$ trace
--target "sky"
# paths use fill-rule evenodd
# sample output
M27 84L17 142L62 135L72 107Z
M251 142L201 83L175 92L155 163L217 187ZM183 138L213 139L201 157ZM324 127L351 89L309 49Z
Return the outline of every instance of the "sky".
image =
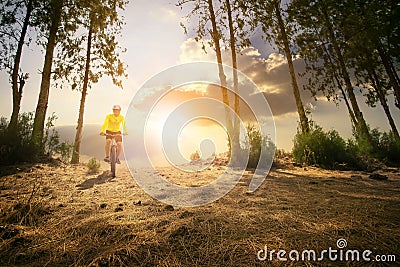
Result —
M178 64L199 61L216 62L215 54L211 48L205 53L191 35L185 35L180 23L188 11L175 6L174 1L168 0L149 1L145 0L136 0L130 2L123 13L126 24L120 38L120 45L128 51L120 56L127 65L128 78L124 80L123 89L118 88L112 84L111 78L102 78L98 83L93 85L87 96L84 124L101 124L106 114L111 113L111 107L115 104L121 105L123 115L127 110L131 101L139 89L148 79L162 71ZM252 46L243 50L238 56L238 68L254 82L265 95L273 113L276 127L276 143L279 149L291 150L296 129L298 117L292 91L288 69L285 58L263 41L259 34L254 34L251 39ZM345 138L351 137L351 123L343 101L337 106L321 97L316 102L311 96L309 92L302 90L301 94L304 104L312 110L312 119L327 130L335 129ZM22 59L22 70L30 73L30 77L24 89L21 112L35 111L40 85L40 73L44 59L42 48L33 45L24 49ZM61 89L52 87L50 91L48 115L54 112L58 116L57 126L76 125L81 93L67 88ZM217 124L213 123L205 127L203 122L187 123L188 129L182 129L180 138L181 146L185 147L185 156L195 150L208 135L215 139L217 152L222 152L226 147L226 138ZM359 97L359 104L364 115L371 127L386 131L390 128L381 107L369 108ZM0 116L9 118L12 110L12 96L7 74L3 70L0 74ZM400 126L400 111L394 107L393 97L389 96L389 103L396 125ZM175 102L171 101L169 109L159 109L163 113L170 111L173 105L179 105L176 100L185 99L184 92L176 92ZM230 51L226 49L223 53L223 62L229 66L231 59ZM297 72L304 70L304 65L299 59L295 59L294 63ZM163 127L157 127L154 131L161 131ZM158 119L161 125L165 119ZM305 82L299 79L300 86ZM195 92L192 97L197 97Z

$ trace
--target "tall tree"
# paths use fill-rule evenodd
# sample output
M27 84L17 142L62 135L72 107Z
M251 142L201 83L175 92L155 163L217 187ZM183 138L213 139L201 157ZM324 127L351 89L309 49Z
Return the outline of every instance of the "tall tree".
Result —
M36 109L33 128L32 136L32 140L35 145L41 149L43 148L43 142L44 126L48 102L51 79L54 52L57 41L57 36L59 29L60 24L63 13L63 8L64 0L50 0L48 10L48 14L49 22L47 29L47 40L45 57L44 66L43 66L41 83L39 97Z
M225 105L225 117L227 130L229 134L229 137L233 137L233 123L231 117L230 106L227 85L227 81L223 66L221 47L221 42L223 42L223 35L221 29L222 24L220 20L217 21L216 11L212 0L181 0L176 5L181 7L186 4L190 3L194 4L193 8L187 17L188 21L192 16L197 16L198 23L197 27L195 40L203 44L203 50L206 51L204 42L207 37L211 38L210 46L214 47L217 59L218 67L218 71L221 87L222 100ZM229 152L231 152L231 140L228 138ZM181 25L184 29L185 33L187 33L186 27L182 22ZM210 21L211 23L211 28L206 24Z
M91 58L92 41L94 18L94 12L90 12L90 21L87 38L87 53L85 63L85 68L81 96L78 119L74 144L71 160L71 164L75 164L79 163L79 155L82 137L83 127L83 122L84 110L86 99L87 92L89 81L90 64Z
M232 15L232 11L231 7L230 0L226 0L225 5L227 12L229 30L230 50L231 48L233 84L235 93L234 102L234 108L235 114L233 126L232 146L232 150L238 153L240 150L240 122L239 118L240 114L240 102L238 90L239 83L238 80L238 69L236 53L236 39L234 31L234 27ZM237 157L234 155L234 159Z
M341 48L339 45L338 39L335 35L335 30L332 24L330 16L326 8L322 7L322 18L324 22L326 29L328 39L331 43L337 59L338 67L340 70L345 86L348 95L356 118L358 123L357 127L359 135L367 140L367 142L371 144L371 137L366 123L362 113L360 109L356 98L351 80L349 71L346 65L346 61Z
M378 41L376 46L383 64L387 73L389 77L390 82L394 92L395 98L395 103L396 107L400 109L400 79L397 73L397 71L390 57L385 50L381 42L379 41Z
M369 130L363 115L359 107L352 83L349 67L351 61L347 56L348 46L344 37L342 29L338 20L341 8L341 4L334 1L316 1L312 3L302 0L293 0L291 4L291 14L301 28L301 32L297 43L302 52L302 55L308 64L312 65L311 69L318 70L314 77L321 77L323 82L321 86L331 87L335 78L335 73L340 73L340 85L342 83L348 97L355 119L356 123L355 127L358 140L364 140L372 149L373 145ZM334 65L338 70L333 72L332 66L326 64L328 59L334 59ZM324 62L321 68L321 58ZM325 54L329 50L329 55Z
M262 26L266 39L271 42L272 41L278 46L279 50L284 53L287 61L290 75L293 92L300 121L300 124L302 132L309 132L309 124L301 97L293 61L293 56L291 50L291 35L292 30L288 21L287 21L282 13L284 12L282 9L280 0L259 0L255 2L254 7L256 10L257 18L260 22Z
M382 106L387 117L389 122L389 124L396 139L397 138L400 142L400 136L393 118L390 111L389 104L388 106L386 95L387 97L387 86L382 83L382 79L380 78L378 73L375 69L371 68L370 68L366 71L368 71L368 75L372 85L373 91L370 91L370 94L368 94L368 100L372 99L377 98ZM372 106L376 105L375 104L376 100L373 100L373 102L370 102L366 101Z
M335 79L332 81L333 85L337 84L336 85L344 100L349 113L353 128L358 124L357 120L354 114L354 112L349 102L348 97L346 94L340 81L340 75L336 69L331 53L330 53L325 45L320 46L322 47L322 48L325 52L325 66L329 66L329 67L332 71L332 77ZM322 89L323 93L327 92L327 97L329 101L332 95L334 100L334 101L340 97L335 95L337 95L335 91L331 90L324 90L325 88ZM314 90L310 87L310 92ZM315 93L314 96L316 95ZM321 86L320 89L321 90Z
M396 0L383 1L373 0L363 4L354 4L359 11L361 23L356 24L368 33L367 43L373 42L375 50L377 50L383 66L389 79L390 85L392 87L395 99L395 104L398 109L400 109L400 79L398 74L400 70L400 26L398 22L400 15L400 6Z
M118 43L115 37L121 32L122 19L118 15L118 8L123 9L127 2L123 0L117 1L77 1L77 7L80 11L75 13L76 21L82 25L76 28L77 32L75 34L71 34L61 42L60 46L55 63L55 77L57 80L57 85L64 84L72 85L72 89L76 89L81 90L81 97L74 145L71 163L79 163L79 154L82 138L84 115L84 110L88 89L104 75L111 76L113 83L122 89L122 82L120 77L126 77L124 65L119 58L119 48ZM87 29L87 36L77 33L82 31L82 28Z
M177 6L181 6L186 3L191 2L195 3L194 7L190 15L198 14L198 24L197 35L195 40L203 43L203 49L205 50L204 42L206 37L211 37L210 46L214 47L219 65L218 69L220 78L222 98L225 105L225 110L227 127L230 137L229 150L239 152L240 150L240 103L238 74L237 51L250 45L249 35L253 29L249 23L247 17L243 15L247 7L243 1L236 0L232 1L228 0L222 1L194 0L196 1L180 1ZM231 50L232 68L233 94L233 104L235 115L232 121L229 107L231 99L227 89L226 90L227 80L222 64L222 52L223 48ZM211 21L211 30L206 24ZM236 156L232 155L234 165ZM206 35L210 32L210 36Z
M366 98L366 102L369 106L374 107L376 106L376 102L380 103L384 111L395 138L397 138L400 142L400 137L394 120L391 114L389 106L387 100L387 96L390 86L390 82L388 78L383 75L385 73L382 69L377 59L378 56L373 52L368 55L366 51L360 53L355 64L356 75L359 82L359 86L365 88L367 92L365 95L367 99ZM362 51L364 49L360 48L358 49Z
M2 1L0 8L0 13L2 18L0 22L0 29L1 48L6 54L1 57L9 57L13 58L12 64L8 64L7 59L2 59L1 68L5 68L9 70L11 74L11 78L13 102L13 106L11 118L8 127L10 131L15 132L17 124L18 117L23 90L25 83L29 76L28 74L20 73L20 66L23 48L26 43L26 36L32 13L34 6L33 0L27 0L29 1L4 2ZM22 24L21 29L16 29L15 25L19 25L19 21L20 19ZM15 51L13 50L15 41L17 43ZM13 55L7 55L7 51L13 53ZM25 13L24 15L17 13Z
M379 101L383 108L388 119L394 135L398 136L396 127L387 102L387 96L391 87L394 92L396 106L398 106L398 99L396 92L400 93L399 88L398 76L394 67L393 61L399 53L400 47L398 44L393 44L392 38L399 34L399 27L392 24L394 8L392 3L372 0L366 3L355 1L351 1L345 4L340 15L341 27L348 47L347 56L354 59L350 61L351 67L355 69L355 75L360 85L367 89L367 103L372 106L375 106L375 102ZM398 11L400 15L400 8L398 7ZM394 55L389 55L391 51Z
M310 40L305 41L301 38L298 38L297 42L301 43L300 47L302 48L299 52L300 56L306 60L306 72L299 75L303 76L308 75L308 84L304 84L303 88L310 91L315 99L316 101L318 93L322 93L326 97L328 101L332 101L337 105L339 105L340 100L343 99L349 113L353 129L358 124L352 108L349 101L348 97L342 84L339 71L338 72L334 58L327 44L321 39L319 39L320 35L316 34L316 39L312 42L316 43L313 47L308 45L303 44ZM315 53L307 53L311 48ZM321 75L321 73L329 73L329 75ZM320 58L321 54L324 57ZM313 65L308 63L313 62ZM319 51L317 53L313 50Z
M216 51L216 56L217 58L219 75L221 86L222 98L225 105L225 116L227 126L227 130L230 136L233 136L233 128L230 111L230 106L228 94L226 75L225 75L223 67L221 48L220 43L221 35L217 26L217 24L212 0L208 0L208 5L211 23L212 25L211 35L214 43L214 47ZM233 144L229 143L230 152Z
M353 110L349 101L348 96L343 86L340 72L337 67L337 65L332 47L319 32L319 28L312 21L309 27L304 30L302 34L296 36L297 49L299 54L306 62L306 72L299 75L303 76L308 75L308 84L304 84L303 88L310 91L315 99L317 100L316 96L321 93L326 97L328 101L333 101L337 106L342 98L344 100L350 117L353 129L358 125L358 123ZM296 10L296 6L291 6L289 12L290 14L292 9ZM293 20L293 14L291 19Z

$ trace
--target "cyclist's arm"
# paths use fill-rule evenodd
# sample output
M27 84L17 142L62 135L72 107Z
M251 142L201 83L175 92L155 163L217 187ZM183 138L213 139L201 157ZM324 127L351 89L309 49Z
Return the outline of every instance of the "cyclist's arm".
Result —
M123 117L122 121L123 133L124 135L128 134L125 122L125 118Z
M101 133L104 133L108 125L108 115L107 115L103 124L102 128L101 129Z

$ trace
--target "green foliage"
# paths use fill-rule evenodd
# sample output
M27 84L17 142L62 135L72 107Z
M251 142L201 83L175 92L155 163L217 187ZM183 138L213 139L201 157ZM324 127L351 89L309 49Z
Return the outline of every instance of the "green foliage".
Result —
M333 130L326 132L319 126L314 123L310 123L310 132L304 133L299 129L294 139L293 156L297 162L304 163L311 165L318 165L329 168L332 168L339 164L347 163L351 160L346 148L346 143L344 139L340 137L337 131Z
M44 142L42 146L49 155L53 154L57 146L60 142L59 140L59 136L58 132L54 129L54 124L58 117L53 113L48 119L45 125L44 137L43 142Z
M6 118L2 117L0 121L0 164L6 165L21 162L35 162L41 159L52 156L55 154L59 154L62 160L68 159L71 153L71 146L66 142L60 142L58 133L54 128L54 124L57 118L54 114L48 118L45 130L44 142L42 146L43 150L34 145L31 139L33 127L33 112L19 114L16 130L8 130L8 122Z
M377 129L373 129L371 132L376 150L374 154L375 157L388 164L399 164L400 160L400 139L396 138L396 136L391 131L388 133L380 133Z
M92 0L94 1L77 1L68 12L68 19L61 22L63 27L69 31L58 33L61 35L56 57L54 61L54 76L57 87L63 87L72 85L72 90L82 90L85 84L89 88L100 80L104 76L109 76L115 85L122 88L122 79L127 77L126 70L127 66L120 60L120 53L127 51L119 45L118 38L121 34L124 23L124 17L118 15L118 11L124 9L128 2L124 0L108 1ZM87 56L89 52L90 57Z
M215 46L213 35L214 31L210 22L210 9L207 1L188 0L179 0L175 6L182 8L185 7L189 12L180 23L185 35L193 35L194 41L201 43L203 51L207 53L209 47ZM250 4L244 1L230 2L233 24L232 24L235 35L235 43L237 51L250 46L250 34L257 26L253 19L254 13L250 8ZM221 46L229 46L230 39L229 30L229 24L227 20L227 5L225 1L221 1L219 2L213 1L213 7L218 34L218 38L220 42ZM247 16L242 16L245 12ZM191 22L196 21L196 23Z
M4 165L11 164L18 162L31 162L37 160L37 156L38 152L34 145L31 141L31 136L33 124L33 113L23 113L19 115L17 126L15 131L9 131L7 127L8 127L8 121L3 117L1 118L0 129L0 164Z
M246 127L247 137L246 135L245 148L249 150L249 156L247 164L247 168L256 168L259 164L259 167L267 167L269 164L268 160L272 160L275 149L275 144L267 137L263 137L260 129L255 126L249 123ZM266 149L265 158L260 158L261 153L262 149Z
M44 137L44 141L43 146L45 150L44 153L49 156L57 155L61 157L61 160L68 163L71 156L73 146L66 141L61 143L60 140L59 133L55 130L54 125L55 127L55 121L59 118L53 113L47 120L45 127Z
M387 133L385 132L380 132L377 128L370 130L370 134L372 139L372 143L371 145L363 139L358 137L356 132L353 133L357 141L354 146L353 150L356 154L358 156L365 158L373 158L383 162L387 164L395 164L400 162L400 139L391 131Z
M62 161L67 163L68 162L70 161L72 155L73 145L72 145L68 142L62 142L56 147L55 152L58 156L59 155Z
M100 163L96 158L92 158L88 161L87 165L88 169L88 173L91 174L95 174L99 172L100 168Z
M248 165L246 165L250 168L256 168L260 157L261 151L262 140L262 136L260 130L255 128L254 126L250 124L246 126L248 142L249 149L249 156Z
M294 139L293 156L296 162L303 163L310 165L318 165L325 168L337 168L340 166L346 166L352 169L368 169L373 162L377 160L387 164L395 163L400 161L400 140L396 139L395 135L391 132L387 133L382 133L375 129L370 132L373 140L373 148L366 142L359 138L354 139L350 139L346 142L335 130L325 131L319 126L312 122L309 133L302 133L299 129Z

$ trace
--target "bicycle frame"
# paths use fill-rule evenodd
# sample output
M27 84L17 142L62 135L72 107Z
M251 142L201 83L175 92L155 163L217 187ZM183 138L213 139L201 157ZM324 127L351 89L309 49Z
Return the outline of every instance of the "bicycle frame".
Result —
M115 177L116 175L116 164L118 152L118 147L115 137L119 136L123 136L120 134L105 134L105 136L109 136L111 137L110 152L110 164L112 177Z

